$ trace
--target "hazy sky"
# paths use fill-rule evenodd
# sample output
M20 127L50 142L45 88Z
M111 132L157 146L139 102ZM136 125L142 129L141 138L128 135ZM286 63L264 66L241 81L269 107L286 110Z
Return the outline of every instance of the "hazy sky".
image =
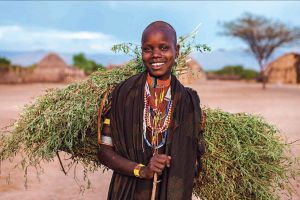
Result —
M150 1L145 2L133 1L124 2L118 1L114 2L110 1L73 1L60 2L50 1L35 1L29 2L15 1L1 1L0 6L1 10L0 15L0 50L12 51L35 50L50 50L60 52L64 52L109 53L112 45L117 43L126 42L133 42L139 44L142 30L151 22L157 20L163 20L168 22L173 25L176 30L178 35L186 34L192 31L197 25L201 23L201 27L197 38L197 42L202 43L206 43L214 49L230 49L244 46L239 40L223 36L219 34L222 30L219 23L235 19L241 16L243 13L248 12L279 20L290 25L300 26L300 2L292 1L205 1L164 1L166 2Z

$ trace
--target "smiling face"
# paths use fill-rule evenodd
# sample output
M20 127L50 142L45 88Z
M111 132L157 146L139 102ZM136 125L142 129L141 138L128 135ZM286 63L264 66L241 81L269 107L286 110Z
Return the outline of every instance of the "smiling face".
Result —
M171 73L171 69L175 62L175 60L178 56L179 50L179 45L176 44L176 37L172 31L169 27L149 27L144 31L142 39L142 56L143 62L151 76L157 77L159 79L164 80L168 79Z

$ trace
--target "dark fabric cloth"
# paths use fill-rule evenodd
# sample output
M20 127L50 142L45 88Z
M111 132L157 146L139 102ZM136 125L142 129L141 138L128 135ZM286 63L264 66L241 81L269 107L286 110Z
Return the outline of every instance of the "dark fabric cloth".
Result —
M186 88L172 74L171 83L171 90L173 105L172 117L165 149L165 154L172 156L170 168L166 168L160 177L162 181L158 185L157 199L164 200L186 200L191 199L192 194L193 182L195 175L195 166L197 162L197 158L203 153L203 138L200 125L201 123L201 114L199 97L196 92L190 89ZM144 88L146 80L146 76L147 72L143 72L128 79L117 86L112 93L112 105L110 114L111 126L111 135L114 145L115 151L123 157L133 161L147 165L152 155L152 150L144 144L142 135L143 127ZM108 197L109 200L119 200L150 199L152 188L152 181L124 175L114 172L111 181Z

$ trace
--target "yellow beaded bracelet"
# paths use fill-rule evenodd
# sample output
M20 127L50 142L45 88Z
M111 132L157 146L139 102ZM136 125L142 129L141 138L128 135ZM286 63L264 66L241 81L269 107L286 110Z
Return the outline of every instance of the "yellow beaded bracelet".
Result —
M110 123L110 119L106 118L104 121L104 124L108 125L109 127Z
M138 177L140 177L140 171L143 166L144 168L144 165L143 164L139 164L137 165L136 165L133 171L135 176Z

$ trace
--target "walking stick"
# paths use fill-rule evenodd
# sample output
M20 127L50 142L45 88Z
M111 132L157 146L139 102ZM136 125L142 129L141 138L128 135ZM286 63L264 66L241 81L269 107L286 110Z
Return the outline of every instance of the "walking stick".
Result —
M157 173L154 173L153 186L152 191L151 200L155 200L156 193L157 181L157 177L158 177Z
M153 186L152 191L151 200L155 200L156 194L157 183L158 175L157 173L154 173L153 182ZM154 149L154 151L153 155L158 154L158 149Z

